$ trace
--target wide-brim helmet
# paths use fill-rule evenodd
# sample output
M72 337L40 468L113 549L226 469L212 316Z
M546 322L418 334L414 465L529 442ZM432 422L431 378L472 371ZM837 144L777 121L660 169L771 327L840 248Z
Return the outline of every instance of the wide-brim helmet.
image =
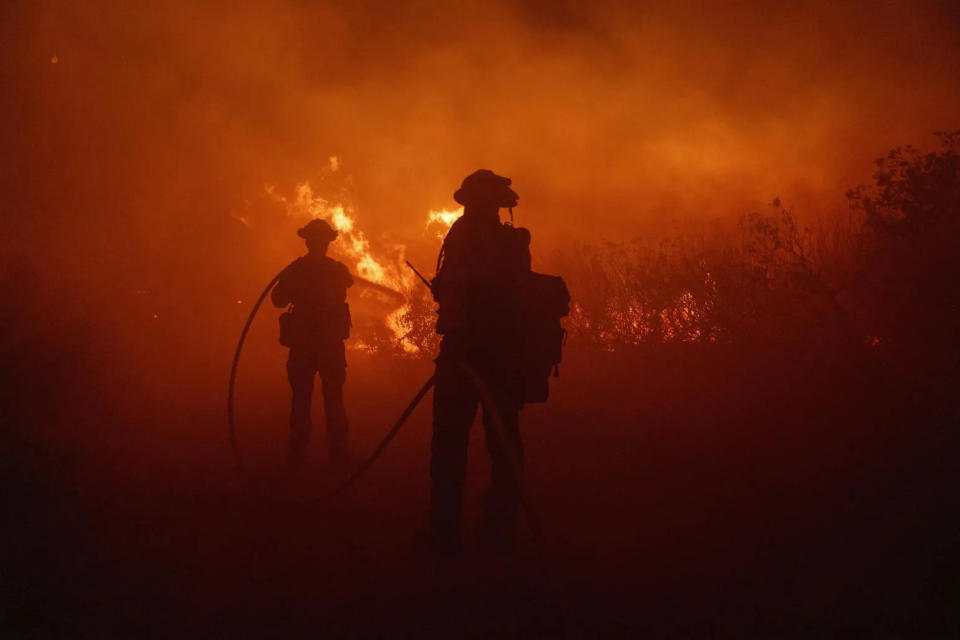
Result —
M313 219L303 227L297 231L297 235L307 240L313 239L330 242L337 238L338 232L326 220L320 219Z
M454 194L455 201L464 206L494 206L502 208L511 208L517 205L518 199L518 194L510 188L511 179L496 174L492 171L487 169L481 169L467 176L463 181L461 186Z

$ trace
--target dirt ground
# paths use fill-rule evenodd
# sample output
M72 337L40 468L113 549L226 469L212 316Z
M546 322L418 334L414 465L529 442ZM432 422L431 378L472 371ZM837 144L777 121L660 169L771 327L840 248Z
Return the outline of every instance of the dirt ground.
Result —
M822 362L792 362L789 376L769 377L770 362L666 350L648 354L601 354L573 349L553 385L551 402L523 410L527 490L545 526L546 543L537 549L524 528L516 557L499 556L470 545L462 558L438 559L425 552L416 538L428 508L429 396L376 465L347 493L330 503L291 503L321 495L341 477L326 466L322 428L317 429L310 471L291 478L282 467L287 394L281 368L244 369L238 390L238 435L266 499L256 497L234 468L225 425L226 368L216 360L198 368L189 382L160 369L153 378L77 386L73 394L49 407L14 398L3 457L5 505L3 625L11 637L667 637L929 637L956 630L958 550L950 514L956 507L956 415L927 416L920 429L907 418L928 400L884 391L882 371L865 362L845 371ZM353 356L346 392L356 458L368 454L431 371L430 362ZM467 487L467 530L475 520L488 470L481 428L473 429Z

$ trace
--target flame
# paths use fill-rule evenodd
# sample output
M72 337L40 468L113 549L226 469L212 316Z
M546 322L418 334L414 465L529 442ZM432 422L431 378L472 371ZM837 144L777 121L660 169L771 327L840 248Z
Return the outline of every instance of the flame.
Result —
M664 342L718 342L719 329L711 320L718 300L718 284L708 271L703 278L704 287L698 294L685 288L674 298L654 307L628 293L608 296L604 303L603 314L592 314L581 304L574 302L571 306L569 322L574 331L587 336L598 346L607 351L613 351L620 346L635 346L651 339Z
M315 194L309 182L296 184L293 201L277 193L276 186L266 184L265 189L268 194L285 205L290 216L326 219L340 234L340 242L336 243L334 250L344 253L357 275L370 281L402 291L407 283L400 268L390 269L372 253L370 243L363 231L358 228L354 215L349 206L329 201ZM330 161L331 169L339 166L339 159L332 155Z
M398 346L407 354L414 355L420 352L420 348L409 339L412 326L407 317L411 309L411 304L405 304L388 315L385 322L387 326L393 333L397 340Z
M401 294L405 300L382 318L385 334L360 331L351 342L350 349L375 353L386 348L391 353L408 356L422 355L435 349L432 316L435 308L429 293L405 266L405 245L388 245L375 248L362 229L356 214L348 203L329 201L315 193L309 181L296 184L292 197L284 197L271 185L264 186L268 194L285 205L288 215L304 218L321 218L327 220L341 235L331 247L333 255L347 264L352 273L370 282L387 287ZM718 284L706 269L700 286L696 290L682 289L674 298L654 303L629 291L622 291L606 298L604 312L598 315L577 303L572 304L569 325L573 330L592 337L596 344L607 351L613 351L621 346L638 345L649 340L669 342L717 342L719 329L710 321L718 299ZM424 228L428 237L442 239L455 221L463 215L463 208L428 210ZM330 156L330 168L333 172L341 165L338 158Z
M265 185L265 191L272 197L286 206L288 215L306 218L323 218L340 233L338 241L331 246L331 250L347 263L351 271L361 278L397 291L405 296L409 301L416 284L404 266L406 246L400 245L393 246L393 256L384 257L384 251L374 254L366 234L359 228L354 212L349 205L329 201L315 194L309 182L303 182L296 185L292 200L278 193L274 185ZM407 302L388 314L384 321L385 327L391 331L393 344L404 354L414 355L420 352L420 348L410 340L412 325L408 317L412 306ZM355 350L376 351L376 347L361 339L352 345ZM341 163L336 156L330 156L330 170L336 171ZM454 221L453 217L447 226Z
M327 200L315 193L309 181L296 184L291 198L284 197L271 185L264 186L268 194L285 205L288 215L304 218L321 218L327 220L341 235L330 248L336 258L345 262L353 273L368 281L401 293L405 300L386 314L382 321L390 341L385 343L378 333L366 334L362 331L351 342L350 349L371 352L386 348L397 355L416 356L432 350L432 314L435 308L428 292L404 266L406 249L405 245L390 245L374 248L358 222L358 218L349 204ZM711 322L718 295L718 284L708 270L696 292L686 289L679 291L675 298L651 306L650 301L625 290L605 300L604 312L598 316L576 302L572 305L569 323L572 329L591 336L601 348L610 351L624 345L638 345L650 339L667 342L716 342L718 329ZM455 221L463 215L463 208L428 210L424 229L429 236L442 239ZM330 156L330 170L335 171L341 165L338 158Z
M463 215L463 206L455 210L448 210L442 209L429 211L426 226L429 230L433 226L436 230L436 236L441 239L445 238L446 233L456 220Z

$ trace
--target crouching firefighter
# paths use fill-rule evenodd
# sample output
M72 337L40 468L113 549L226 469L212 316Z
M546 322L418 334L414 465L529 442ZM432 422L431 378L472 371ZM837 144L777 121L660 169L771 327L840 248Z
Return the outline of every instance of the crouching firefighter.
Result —
M500 221L499 209L515 207L519 195L510 188L511 180L482 169L466 177L453 198L464 207L464 214L452 226L444 240L438 260L437 274L430 286L439 306L437 332L443 336L436 364L431 462L431 510L427 541L438 552L455 552L460 548L463 495L469 434L478 406L482 407L486 446L491 458L491 482L483 500L483 516L477 532L481 543L505 551L512 549L520 497L519 474L523 453L518 414L526 402L545 402L549 375L559 364L564 333L559 319L568 313L569 295L561 278L531 272L530 231Z
M271 294L271 300L276 307L289 307L280 317L280 343L290 349L286 367L292 394L290 421L289 463L293 466L301 466L306 460L311 431L311 400L315 375L320 374L330 457L335 465L346 461L348 423L343 401L343 387L346 375L344 340L349 336L351 321L345 292L354 283L347 267L326 255L329 245L339 235L325 220L314 219L296 233L306 241L308 253L286 266Z

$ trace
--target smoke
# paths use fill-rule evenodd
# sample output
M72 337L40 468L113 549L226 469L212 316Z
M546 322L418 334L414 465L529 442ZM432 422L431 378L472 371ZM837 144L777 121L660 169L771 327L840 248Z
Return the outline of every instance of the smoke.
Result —
M870 161L894 144L923 140L932 130L954 126L960 103L957 9L943 2L842 4L824 2L649 5L621 2L309 3L292 1L254 4L20 2L5 6L4 138L9 233L4 242L7 275L26 268L48 283L84 293L81 307L112 310L143 304L143 320L180 314L184 325L197 319L184 309L232 309L205 332L227 331L244 311L242 303L271 273L302 251L293 221L264 190L267 184L288 195L307 180L320 198L350 205L373 247L405 243L419 264L429 264L438 242L424 227L429 211L456 209L450 196L464 175L482 166L512 177L521 198L517 222L533 229L535 258L572 239L630 238L696 227L714 219L729 219L779 196L803 216L824 215L844 206L843 190L870 177ZM129 292L147 290L149 303Z

